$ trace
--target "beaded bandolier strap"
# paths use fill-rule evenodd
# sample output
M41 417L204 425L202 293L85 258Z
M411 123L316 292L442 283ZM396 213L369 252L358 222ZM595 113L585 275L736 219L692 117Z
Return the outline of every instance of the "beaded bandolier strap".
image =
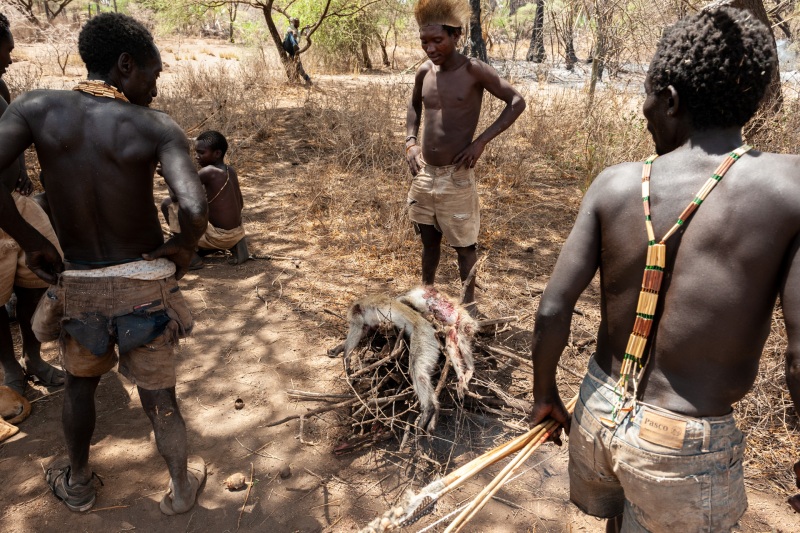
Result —
M125 102L129 102L128 98L115 87L101 80L82 80L72 90L83 92L95 96L103 97L120 100Z
M714 188L733 164L752 147L748 145L744 145L731 152L728 156L718 167L660 241L656 241L651 219L650 206L650 175L653 161L659 156L653 155L644 162L642 177L642 196L648 242L646 261L641 291L639 297L634 325L624 354L620 372L620 378L615 387L617 400L610 419L600 419L606 426L614 428L633 407L633 403L638 397L638 386L646 368L642 361L654 319L666 263L666 241L685 224Z

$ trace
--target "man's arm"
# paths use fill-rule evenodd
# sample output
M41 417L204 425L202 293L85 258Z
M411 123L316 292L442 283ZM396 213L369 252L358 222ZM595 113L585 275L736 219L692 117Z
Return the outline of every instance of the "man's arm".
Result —
M526 107L525 101L518 91L517 91L490 66L478 60L470 60L468 67L479 83L492 95L505 102L506 106L496 120L467 147L454 157L452 164L458 167L474 168L477 161L481 156L487 144L514 123Z
M405 153L406 160L412 175L415 176L419 173L420 169L418 158L422 151L421 147L418 142L418 138L421 121L423 101L422 94L423 81L430 68L429 63L426 61L418 70L415 76L415 81L411 99L410 99L407 110Z
M158 149L158 157L167 186L177 199L179 220L181 232L176 234L156 250L142 256L149 261L161 257L167 257L177 265L176 278L180 279L187 271L198 241L207 227L208 215L208 207L204 188L201 184L197 173L188 154L190 145L183 131L170 119L164 138Z
M57 274L64 270L62 260L56 248L44 237L21 217L9 190L0 186L0 227L14 239L26 253L26 261L30 269L38 276L52 285L57 282ZM0 168L7 168L21 156L32 141L32 134L27 122L21 113L21 105L27 100L22 96L5 111L0 119Z
M786 353L786 382L797 414L800 415L800 235L795 240L789 253L788 266L785 280L781 289L781 300L785 321L788 341ZM800 513L800 502L797 495L790 500L793 505ZM795 465L795 475L798 488L800 488L800 469Z
M532 426L550 416L569 429L569 417L560 398L556 384L556 367L569 336L572 312L580 295L592 279L599 265L600 251L600 225L596 206L603 180L598 176L582 202L576 222L560 254L549 282L542 296L535 320L532 345L534 406L529 418Z

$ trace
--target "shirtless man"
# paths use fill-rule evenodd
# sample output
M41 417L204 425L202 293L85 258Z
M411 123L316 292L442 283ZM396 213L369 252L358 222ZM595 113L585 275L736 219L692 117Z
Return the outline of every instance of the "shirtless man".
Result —
M46 478L55 495L74 511L87 511L96 500L88 458L95 421L94 395L101 375L113 368L119 359L120 371L136 384L143 407L152 424L158 449L167 464L171 478L170 489L160 504L165 515L186 512L193 506L205 476L205 465L201 458L187 458L185 425L177 405L174 349L177 337L191 328L192 320L176 282L186 271L198 240L207 223L205 195L188 154L189 144L182 130L166 114L146 108L157 94L156 82L163 65L149 31L130 17L112 13L92 17L79 34L79 50L89 76L72 91L36 90L17 97L0 120L0 169L9 165L33 142L46 178L46 190L56 232L64 252L63 265L56 249L18 215L8 190L0 187L0 225L22 245L31 269L53 285L35 313L34 331L58 332L62 363L67 373L62 421L70 463L48 468ZM160 160L167 183L180 201L179 219L185 231L164 242L153 198L153 170Z
M536 315L532 353L534 368L534 425L550 415L569 430L571 500L585 513L608 519L607 531L729 531L747 509L742 464L745 437L735 426L731 405L743 398L754 382L777 296L781 298L788 337L786 380L796 408L800 403L800 174L800 157L742 150L734 158L728 155L743 145L742 128L757 109L778 60L767 28L746 12L722 6L687 17L664 31L646 77L643 111L659 157L651 164L649 185L643 184L643 163L627 163L608 168L595 179L584 198L576 223L562 250ZM556 366L568 338L573 305L599 269L602 301L596 352L590 361L571 423L556 387ZM640 353L643 371L635 364L626 385L618 385L623 361ZM692 214L680 215L702 187L718 183ZM645 254L661 249L659 239L665 243L665 262ZM681 215L682 222L670 238L663 238ZM651 213L652 232L646 231L645 210ZM718 164L733 163L727 173ZM663 274L663 283L650 284Z
M489 141L513 124L526 107L521 95L490 66L476 59L466 57L457 51L458 41L462 34L462 25L471 13L466 0L419 0L415 9L421 45L429 59L418 69L407 115L406 159L413 177L408 197L409 216L422 239L422 284L433 285L440 258L442 235L457 252L461 283L466 280L477 259L476 247L480 222L479 203L473 169ZM484 90L505 102L506 106L499 116L486 130L473 140L479 118ZM474 277L466 289L463 303L475 314ZM424 107L424 144L417 142Z
M0 230L0 244L2 251L0 255L0 304L7 303L13 294L17 295L17 322L20 329L24 367L18 362L15 354L9 316L6 306L0 305L0 361L4 375L3 384L22 394L26 388L28 375L46 386L59 386L64 384L64 372L42 360L40 350L41 345L31 329L31 320L35 309L48 284L30 271L25 264L23 251L9 235ZM0 172L0 182L13 196L18 209L28 222L32 224L58 248L57 239L47 216L29 196L32 191L32 184L27 177L23 155ZM14 48L14 41L7 18L0 13L0 116L4 113L10 101L10 94L2 78L12 61L11 52Z
M241 264L249 258L242 221L243 200L237 174L234 168L223 161L228 148L228 143L224 136L216 131L211 130L201 133L195 140L196 161L200 167L199 176L205 189L208 202L209 216L208 228L197 244L201 256L219 250L230 250L233 256L233 264ZM165 199L161 205L162 212L172 232L181 232L176 215L178 206L172 196ZM195 255L190 266L192 270L204 267L203 262L199 255Z

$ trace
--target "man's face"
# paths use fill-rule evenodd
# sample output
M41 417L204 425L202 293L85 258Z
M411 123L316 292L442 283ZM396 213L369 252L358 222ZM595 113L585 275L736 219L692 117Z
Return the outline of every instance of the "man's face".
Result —
M212 150L208 143L203 141L201 141L196 143L195 148L195 158L201 168L202 167L213 165L219 157L219 150Z
M645 80L645 88L646 98L643 104L642 110L647 123L647 128L651 135L655 144L657 154L661 155L675 149L667 141L668 135L665 126L665 111L662 98L653 89L649 76Z
M300 25L299 19L294 19L292 22L294 27L297 28L299 28L299 23Z
M14 41L12 36L8 35L9 36L0 39L0 77L6 73L8 66L12 64L11 52L14 50Z
M421 46L430 60L436 65L442 65L453 53L457 44L457 37L449 34L441 25L428 25L420 28L419 34Z
M157 81L163 68L159 52L155 47L153 53L147 58L140 67L134 60L132 69L130 75L126 81L124 92L125 96L133 103L140 106L149 107L150 104L157 95Z

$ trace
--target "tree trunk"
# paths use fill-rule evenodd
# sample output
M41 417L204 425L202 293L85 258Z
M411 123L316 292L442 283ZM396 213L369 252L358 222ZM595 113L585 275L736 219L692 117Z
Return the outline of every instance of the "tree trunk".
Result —
M545 0L536 0L536 9L531 38L529 49L526 55L526 60L540 63L545 60L545 51L543 41L544 12Z
M361 53L362 59L362 64L365 69L371 70L373 67L369 53L368 48L368 44L366 40L362 39L360 46Z
M486 46L482 35L481 18L481 5L480 0L469 0L472 11L469 30L470 48L469 54L485 62L487 61L487 55Z

